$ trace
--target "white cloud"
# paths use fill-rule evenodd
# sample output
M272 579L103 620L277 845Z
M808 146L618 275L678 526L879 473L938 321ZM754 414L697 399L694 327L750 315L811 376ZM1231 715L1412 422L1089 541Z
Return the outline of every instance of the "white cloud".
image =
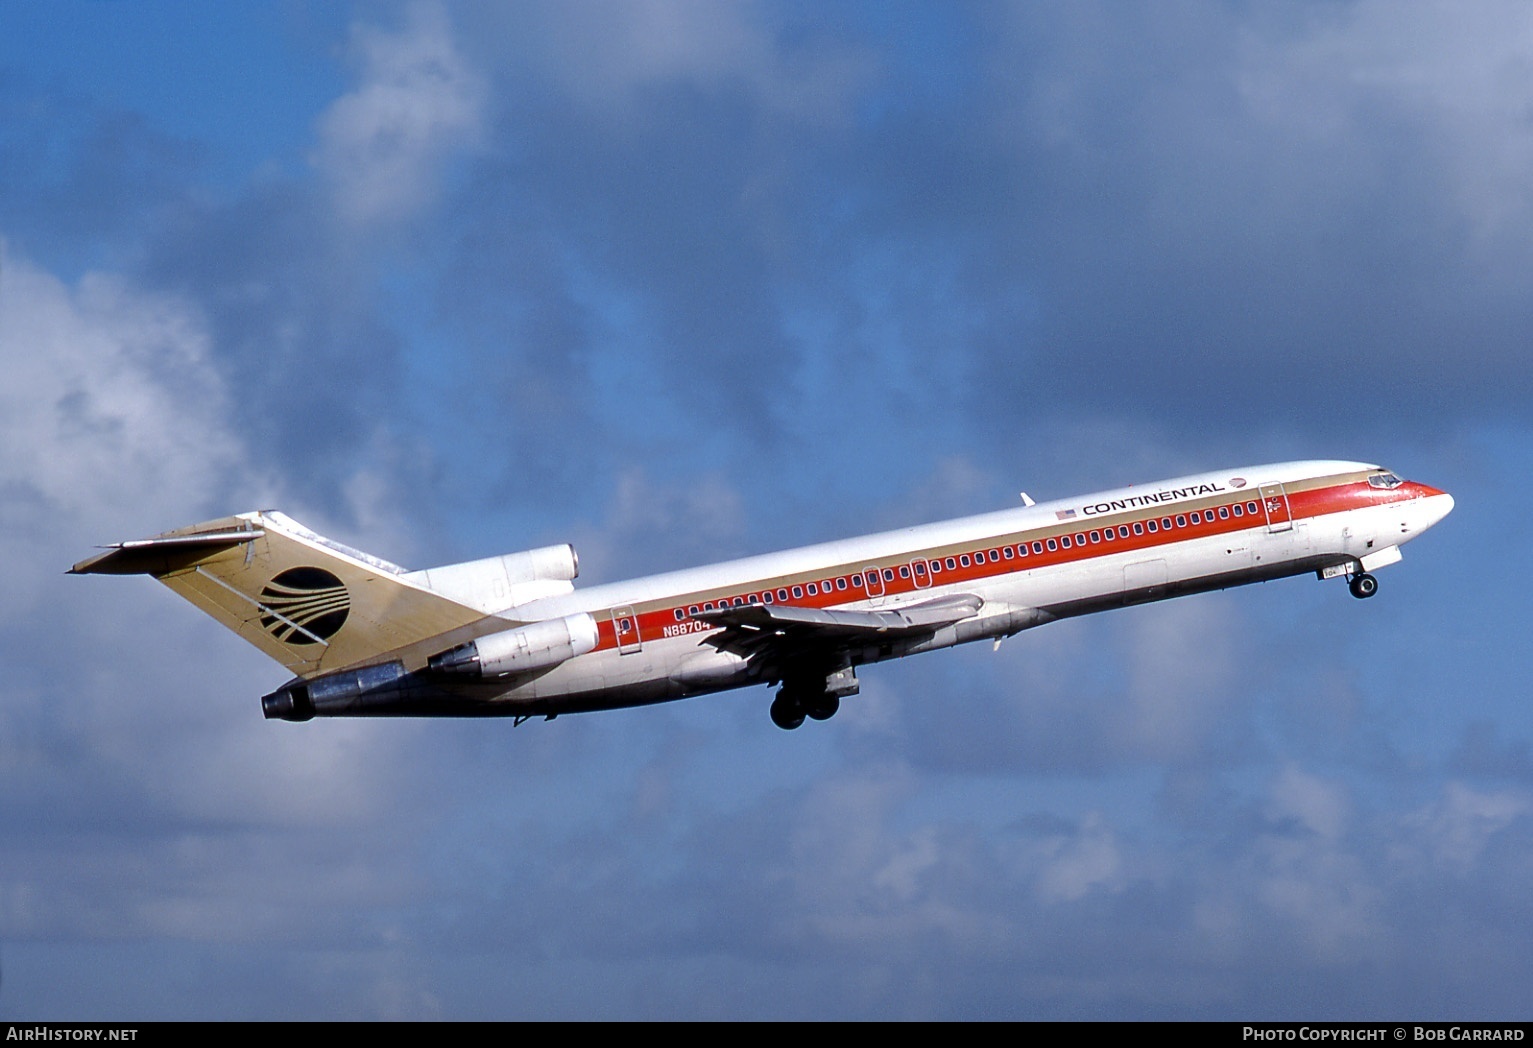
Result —
M1495 239L1513 219L1520 230L1533 215L1533 192L1528 178L1533 162L1533 11L1521 3L1483 3L1467 7L1437 3L1399 4L1372 0L1336 10L1337 17L1315 18L1300 35L1279 37L1245 33L1240 50L1239 90L1255 116L1283 129L1297 143L1338 143L1371 131L1383 116L1413 120L1436 146L1421 159L1448 172L1459 207L1480 239Z
M1290 766L1283 769L1272 783L1266 810L1268 817L1278 824L1294 824L1321 838L1335 840L1341 837L1349 821L1350 805L1344 789Z
M72 285L7 251L0 281L0 454L0 559L6 570L6 599L0 606L0 657L10 669L0 687L0 816L15 860L0 877L0 935L107 937L159 934L213 939L296 931L321 918L324 905L398 891L354 865L346 835L370 832L376 816L403 817L392 783L390 751L413 733L368 722L307 726L262 724L255 700L281 678L281 670L146 578L66 577L64 568L90 554L92 542L133 538L266 503L278 484L255 469L230 410L230 392L216 365L210 333L197 306L174 296L146 292L113 275L88 274ZM309 907L287 904L293 868L303 868Z
M1159 759L1185 758L1202 752L1241 692L1236 663L1241 624L1237 605L1224 595L1210 595L1154 606L1123 622L1127 629L1126 715L1116 720L1112 730L1119 733L1124 752L1141 752Z
M1095 890L1120 890L1126 882L1123 860L1114 833L1097 812L1087 813L1070 835L1051 836L1041 843L1043 861L1036 877L1036 891L1043 902L1068 902L1080 900Z
M719 559L719 550L737 546L747 526L742 495L720 477L704 475L680 484L656 483L643 467L631 467L618 475L600 526L579 528L575 543L582 561L582 584L633 577L650 571L692 567ZM667 558L656 562L657 553Z
M866 50L822 44L811 35L802 37L797 48L787 49L764 14L752 5L711 3L704 0L637 0L625 3L562 3L545 8L540 33L549 51L549 71L571 95L590 106L624 112L643 90L658 85L689 84L712 91L729 86L743 87L766 111L816 123L838 122L850 113L850 103L870 83L875 64Z
M197 520L210 493L226 487L243 466L243 450L228 428L228 397L210 358L209 335L196 309L174 298L137 292L110 275L88 274L73 288L11 253L0 258L0 362L7 380L0 388L0 509L8 525L0 531L0 555L12 567L5 615L24 607L44 581L66 566L38 553L57 550L61 526L110 539L121 529L159 529Z
M314 163L332 179L340 212L357 224L405 217L433 199L439 175L454 150L474 142L480 132L484 90L481 80L456 48L445 16L439 7L420 5L411 9L408 24L396 34L362 24L354 28L352 47L362 67L361 83L352 91L334 102L321 118Z
M1397 848L1402 865L1412 869L1424 860L1432 866L1459 874L1468 874L1476 868L1486 847L1495 836L1533 809L1528 796L1522 791L1479 792L1457 780L1445 784L1441 798L1406 817L1401 823L1405 831Z

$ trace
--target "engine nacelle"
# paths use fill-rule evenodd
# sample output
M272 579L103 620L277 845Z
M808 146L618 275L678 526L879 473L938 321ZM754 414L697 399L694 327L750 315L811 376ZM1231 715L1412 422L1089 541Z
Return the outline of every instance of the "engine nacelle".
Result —
M590 614L580 613L562 618L537 622L484 636L428 659L429 668L432 672L490 678L548 668L593 650L598 642L597 624Z
M579 570L578 554L570 544L561 544L473 561L410 572L405 578L459 602L491 613L541 598L570 593Z
M266 719L305 721L317 716L360 716L432 713L443 697L431 684L406 671L399 661L342 671L306 680L295 680L261 699Z

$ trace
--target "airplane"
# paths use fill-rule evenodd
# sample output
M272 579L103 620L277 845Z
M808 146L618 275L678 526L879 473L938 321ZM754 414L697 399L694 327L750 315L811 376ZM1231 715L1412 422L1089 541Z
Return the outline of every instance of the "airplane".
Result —
M261 699L266 719L360 716L511 716L515 720L644 705L752 685L777 686L769 717L784 730L831 717L859 688L858 667L973 641L1002 639L1057 619L1307 573L1322 579L1345 577L1358 599L1376 594L1375 570L1401 560L1400 547L1443 519L1455 505L1451 494L1368 464L1346 461L1303 461L1218 471L1043 503L1023 495L1020 507L577 590L578 556L568 543L414 572L320 536L278 511L249 512L110 546L69 569L72 574L150 574L286 667L295 678Z

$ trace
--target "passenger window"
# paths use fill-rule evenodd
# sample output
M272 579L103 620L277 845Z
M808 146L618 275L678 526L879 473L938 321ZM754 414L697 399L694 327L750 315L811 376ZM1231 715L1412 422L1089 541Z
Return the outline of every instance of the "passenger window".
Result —
M1182 515L1178 515L1175 519L1177 528L1182 528L1187 526L1187 522L1186 517Z
M1258 502L1252 501L1246 504L1248 514L1255 515L1258 513Z
M818 587L816 583L809 583L806 588L809 595L814 596L818 594Z
M883 577L885 581L893 581L894 577L894 573L892 569L887 569L883 569Z
M1229 516L1228 507L1224 506L1218 507L1218 515L1220 519L1228 519Z
M902 565L899 569L899 574L902 579L910 579L910 568L906 565Z
M1052 552L1058 549L1057 541L1053 538L1049 538L1047 541L1047 548Z
M855 588L862 588L863 584L863 578L861 573L856 573L851 576L851 585Z
M801 599L804 594L802 587L797 585L792 588L792 594L795 599Z
M1085 546L1087 542L1085 533L1077 533L1075 539L1077 546Z
M769 604L773 603L773 594L769 591L763 591L762 596L762 603Z
M848 583L846 577L838 577L836 580L836 589L843 591L847 589Z
M1188 516L1192 525L1197 525L1201 523L1201 517L1199 512L1195 511Z
M1032 552L1035 554L1041 554L1043 551L1043 543L1040 541L1034 541L1032 544Z
M1150 533L1155 533L1158 529L1157 521L1153 519L1146 522L1146 527Z
M956 560L952 557L948 557L946 560L946 568L949 570L956 570Z
M1118 528L1118 534L1120 538L1126 539L1130 537L1130 529L1128 525L1120 525Z
M1232 507L1234 516L1239 517L1243 515L1244 510L1241 504L1236 504Z
M927 572L925 562L917 562L915 565L915 572L918 577L925 576Z
M1092 531L1090 534L1090 541L1094 544L1101 541L1101 533L1098 531Z
M1061 548L1068 549L1072 547L1072 541L1070 535L1063 535L1059 540Z
M959 556L959 563L964 567L969 567L971 563L970 557L967 553Z
M1163 530L1171 530L1172 526L1172 521L1171 517L1161 518L1161 526Z
M1005 559L1014 559L1016 553L1020 551L1020 546L1016 552L1011 546L1002 548L1002 554Z
M788 592L786 588L782 588L777 591L777 597L780 602L788 600Z

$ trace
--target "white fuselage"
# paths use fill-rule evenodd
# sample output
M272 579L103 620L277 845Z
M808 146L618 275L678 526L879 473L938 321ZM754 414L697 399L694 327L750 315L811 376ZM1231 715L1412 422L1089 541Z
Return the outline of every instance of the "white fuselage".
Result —
M792 677L793 665L767 647L754 658L729 642L724 625L697 616L721 609L767 604L780 608L859 611L908 608L944 597L977 596L977 614L930 631L842 636L831 648L850 667L983 638L1004 636L1060 617L1301 573L1360 574L1398 559L1398 548L1451 511L1452 496L1357 462L1309 461L1214 472L844 540L583 589L499 611L506 625L589 614L598 632L595 648L539 673L480 682L472 689L479 699L511 712L546 714L638 704Z

